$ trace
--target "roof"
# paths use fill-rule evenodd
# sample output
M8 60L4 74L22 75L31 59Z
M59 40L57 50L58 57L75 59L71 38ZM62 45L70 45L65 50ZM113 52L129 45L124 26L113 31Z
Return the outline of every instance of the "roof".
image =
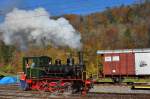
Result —
M95 53L100 54L104 54L117 53L149 53L150 52L150 48L147 48L143 49L127 49L113 50L97 50L97 52Z

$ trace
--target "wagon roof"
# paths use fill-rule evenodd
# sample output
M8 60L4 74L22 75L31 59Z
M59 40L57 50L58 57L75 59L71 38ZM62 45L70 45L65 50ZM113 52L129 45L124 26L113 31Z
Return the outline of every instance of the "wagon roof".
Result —
M113 50L97 50L97 52L95 53L100 54L105 54L118 53L149 53L150 52L150 48L146 48L142 49L127 49Z

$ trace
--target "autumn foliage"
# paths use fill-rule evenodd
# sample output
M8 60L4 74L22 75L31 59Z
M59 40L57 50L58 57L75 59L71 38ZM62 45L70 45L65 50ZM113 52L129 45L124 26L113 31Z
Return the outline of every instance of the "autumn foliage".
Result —
M72 14L68 15L63 15L64 17L70 21L70 22L78 32L80 32L82 36L83 50L85 52L86 62L87 63L89 68L91 68L95 70L97 62L96 57L96 53L95 55L96 50L105 49L120 49L145 48L149 48L150 46L150 2L148 1L143 2L145 3L137 3L130 6L123 6L113 8L109 8L103 12L92 13L92 14L81 16L83 15L76 15ZM67 56L66 52L70 52L74 53L77 52L76 50L67 48L54 48L50 46L47 47L42 49L41 48L37 49L33 48L30 48L28 52L24 52L18 51L17 48L12 47L14 46L6 46L1 40L0 47L1 47L0 52L0 66L2 65L6 65L10 64L13 66L15 66L17 71L21 71L21 58L24 56L32 56L47 55L52 57L56 59L57 58L61 58L65 63L65 59Z

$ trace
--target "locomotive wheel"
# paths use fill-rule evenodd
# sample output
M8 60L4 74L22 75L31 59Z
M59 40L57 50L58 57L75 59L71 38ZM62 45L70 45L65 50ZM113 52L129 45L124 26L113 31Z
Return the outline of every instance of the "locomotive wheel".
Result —
M83 95L81 96L86 96L87 92L88 91L83 90L81 94Z
M49 91L51 89L48 82L47 81L43 81L43 85L42 86L44 91Z
M81 92L82 96L86 96L86 95L88 91L87 87L84 87L82 91Z
M48 86L47 82L43 81L39 81L41 82L37 82L36 85L36 89L39 91L48 91Z
M68 92L72 93L72 85L69 83L67 83L65 87L65 91Z
M42 83L41 82L37 82L36 84L36 88L38 91L42 91Z
M72 92L72 88L70 83L66 82L67 83L59 83L61 82L57 83L57 85L53 87L52 88L53 93L57 94L55 93L60 94L67 92L68 94L68 92Z

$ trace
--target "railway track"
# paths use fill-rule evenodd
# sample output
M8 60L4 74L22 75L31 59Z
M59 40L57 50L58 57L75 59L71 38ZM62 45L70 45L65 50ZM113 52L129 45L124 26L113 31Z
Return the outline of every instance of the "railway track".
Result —
M53 94L48 93L50 92L36 91L24 91L20 90L18 86L12 85L14 86L0 86L0 99L68 99L66 98L71 99L69 98L74 99L149 99L150 95L150 94L136 93L133 94L129 93L123 94L125 93L100 93L96 92L98 93L92 92L88 93L86 96L82 96L79 94L69 95L71 94L57 94L59 93Z
M69 98L74 99L149 99L150 95L146 94L118 94L112 93L110 94L106 93L108 94L104 93L99 94L95 93L90 93L86 96L82 96L78 94L69 96L55 96L51 95L39 96L42 94L38 95L32 94L28 95L25 93L21 94L17 94L19 95L13 94L0 94L0 99L45 99L43 98L48 99L68 99L66 98L71 99Z

